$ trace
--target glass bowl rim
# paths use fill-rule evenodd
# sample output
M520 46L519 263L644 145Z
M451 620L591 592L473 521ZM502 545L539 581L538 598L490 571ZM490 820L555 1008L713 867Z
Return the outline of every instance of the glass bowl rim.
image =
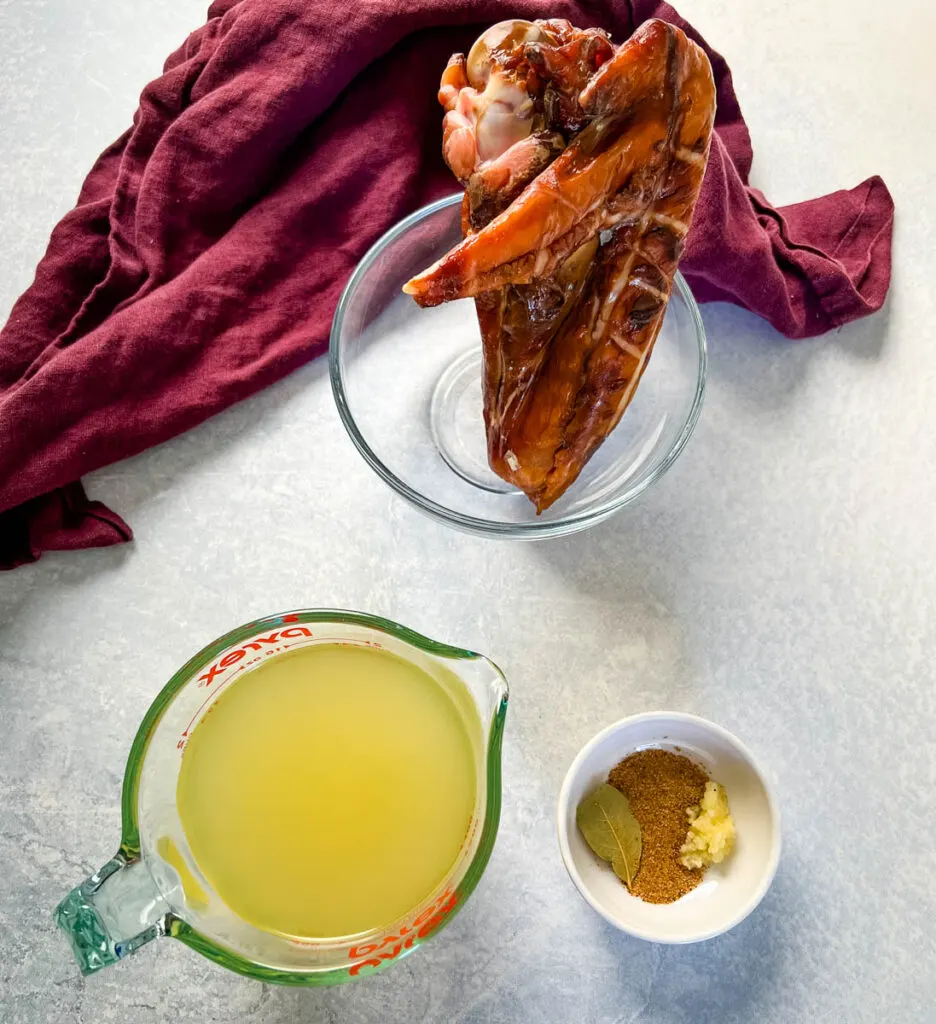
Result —
M530 540L566 535L603 521L638 497L665 474L685 447L698 422L705 390L707 371L707 347L705 330L697 304L684 277L677 271L674 280L674 289L685 304L693 327L699 356L695 394L684 424L669 450L645 478L619 496L588 510L546 522L516 523L490 520L454 510L422 494L397 476L381 461L358 429L346 395L341 372L341 332L345 315L355 292L364 276L386 248L421 221L446 208L462 202L463 193L456 193L427 204L396 223L375 242L360 260L344 288L335 311L329 338L329 374L333 395L342 423L358 451L374 472L397 493L421 511L435 520L472 534Z

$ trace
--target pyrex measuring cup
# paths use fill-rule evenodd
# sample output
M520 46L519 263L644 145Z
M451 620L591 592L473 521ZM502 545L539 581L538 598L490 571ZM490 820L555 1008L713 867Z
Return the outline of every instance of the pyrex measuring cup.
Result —
M121 842L116 856L62 900L55 918L69 938L83 974L111 965L156 937L173 936L226 968L265 981L311 986L333 984L377 972L419 946L447 922L473 891L488 861L496 835L500 804L500 752L508 689L501 671L485 657L428 639L396 623L361 613L336 610L302 610L258 620L234 630L199 652L167 683L144 717L131 748L123 785ZM427 672L459 700L468 701L477 712L474 742L479 783L473 816L460 851L446 878L419 904L387 928L331 939L292 938L260 930L234 914L213 890L190 853L176 805L177 782L187 737L229 684L262 661L303 646L335 642L381 648L410 661Z

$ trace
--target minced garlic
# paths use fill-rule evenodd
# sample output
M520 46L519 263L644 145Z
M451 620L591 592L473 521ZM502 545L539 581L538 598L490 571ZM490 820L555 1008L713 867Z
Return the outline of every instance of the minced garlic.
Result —
M705 868L714 863L719 863L732 852L735 839L735 827L730 810L725 788L716 782L708 781L700 804L687 809L690 826L685 842L681 847L679 861L685 867L691 869Z

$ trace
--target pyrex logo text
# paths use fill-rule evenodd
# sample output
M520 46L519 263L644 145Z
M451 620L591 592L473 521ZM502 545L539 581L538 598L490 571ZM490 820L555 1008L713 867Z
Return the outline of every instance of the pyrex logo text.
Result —
M206 673L198 677L198 683L209 686L218 674L242 660L249 651L262 651L265 644L271 646L282 640L298 638L302 636L312 638L312 632L305 626L296 626L281 630L275 631L264 637L258 637L238 648L229 652L222 658L211 666Z

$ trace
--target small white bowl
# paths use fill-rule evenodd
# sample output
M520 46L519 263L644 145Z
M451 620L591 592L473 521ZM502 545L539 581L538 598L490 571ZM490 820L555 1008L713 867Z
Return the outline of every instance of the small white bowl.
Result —
M781 850L780 815L770 787L752 755L738 739L720 726L690 714L656 712L627 717L605 728L582 749L568 771L559 795L557 821L560 852L570 877L586 901L612 925L636 937L654 942L675 944L696 942L722 934L745 919L761 901L774 878ZM700 886L672 904L650 904L630 894L608 865L595 856L583 839L576 825L576 808L585 795L607 779L609 770L626 756L646 748L677 749L706 769L712 779L725 785L737 831L735 850L725 861L708 869Z

